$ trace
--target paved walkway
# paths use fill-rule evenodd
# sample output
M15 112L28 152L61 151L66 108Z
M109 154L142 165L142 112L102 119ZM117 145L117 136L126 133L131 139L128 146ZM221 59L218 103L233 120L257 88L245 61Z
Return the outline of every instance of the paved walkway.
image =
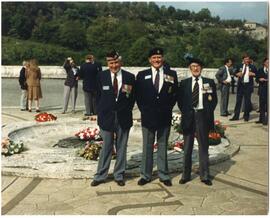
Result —
M244 122L243 120L231 122L226 118L218 116L219 107L217 107L216 119L220 119L228 127L226 134L232 142L240 145L240 151L229 160L210 167L210 171L213 178L213 186L209 187L201 183L196 171L193 172L192 181L184 185L178 183L180 177L176 174L172 174L173 187L166 187L155 177L152 182L142 187L137 185L138 177L131 177L127 178L126 186L120 188L110 177L106 183L96 187L90 187L90 181L86 179L54 179L28 178L9 176L2 176L2 215L93 215L97 214L104 215L133 215L199 215L210 214L215 215L219 214L226 215L268 215L268 128L254 123L258 118L258 114L253 110L250 122ZM33 119L33 113L22 112L17 108L5 106L2 110L2 125L9 123ZM74 114L61 115L59 108L49 110L58 116L69 116L81 118L83 111ZM257 102L256 94L254 96L253 102ZM233 108L234 102L230 107Z

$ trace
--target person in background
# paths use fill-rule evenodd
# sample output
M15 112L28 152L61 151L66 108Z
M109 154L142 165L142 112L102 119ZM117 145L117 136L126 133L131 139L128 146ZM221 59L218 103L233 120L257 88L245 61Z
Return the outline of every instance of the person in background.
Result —
M77 96L78 89L79 69L76 65L74 61L71 57L68 57L65 61L63 66L65 70L67 75L64 85L64 97L63 110L62 114L65 114L67 110L70 96L71 96L72 109L72 113L75 113L75 109Z
M35 102L36 112L40 112L39 103L39 99L42 98L41 83L40 85L41 76L41 72L36 59L31 59L29 62L29 66L30 67L26 68L26 81L27 85L28 101L28 111L31 112L32 112L32 101L34 100Z
M269 64L269 59L267 58L266 57L263 61L263 67L260 68L256 76L256 82L259 83L259 109L260 113L259 120L255 122L258 123L256 124L261 123L264 125L267 125L268 123L268 99L267 101L268 93L268 82Z
M182 114L181 126L182 126L184 138L184 163L182 177L179 182L181 184L187 183L191 178L192 158L192 154L195 134L198 142L199 154L199 164L200 178L201 182L209 186L213 185L210 179L209 166L209 152L208 154L209 144L208 137L210 130L214 130L214 113L217 103L217 99L216 86L214 80L207 78L201 76L203 64L201 60L194 58L189 58L189 66L192 76L192 77L182 80L180 83L178 94L178 106Z
M243 63L237 67L235 76L236 75L238 77L237 92L235 109L234 110L234 116L229 120L232 121L239 120L240 113L242 102L243 97L244 99L244 105L245 103L244 110L244 121L249 121L249 116L251 109L252 111L251 96L253 91L254 85L253 86L254 82L253 79L256 75L257 71L256 67L254 65L250 64L250 57L248 54L244 54L243 57Z
M23 66L20 71L19 79L19 83L21 88L21 92L20 105L20 110L23 111L24 111L28 110L28 106L27 91L26 74L26 70L29 66L29 62L24 60L23 62Z
M224 61L224 66L220 67L215 76L218 81L220 85L221 96L220 105L220 116L222 116L226 117L229 115L231 115L228 111L229 96L230 92L231 76L229 70L233 63L231 58L226 58Z
M85 57L85 63L81 65L79 74L79 78L84 80L83 81L83 85L84 97L85 107L86 111L85 116L89 116L96 115L96 102L97 82L96 83L98 72L102 71L102 69L101 64L97 62L94 60L94 56L90 54Z

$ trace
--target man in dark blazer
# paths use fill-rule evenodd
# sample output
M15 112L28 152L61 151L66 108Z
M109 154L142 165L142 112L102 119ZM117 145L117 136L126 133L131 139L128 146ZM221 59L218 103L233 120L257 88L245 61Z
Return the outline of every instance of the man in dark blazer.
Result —
M184 167L182 177L178 183L183 184L191 180L192 154L195 134L199 145L199 163L200 177L201 181L207 185L212 185L209 175L209 159L208 150L209 146L208 135L210 130L214 128L214 112L217 102L216 86L213 80L201 76L202 67L202 63L199 59L191 58L189 61L189 66L192 76L192 77L185 79L181 81L178 93L178 106L182 114L181 121L181 125L183 130L184 140Z
M97 79L97 118L100 129L101 136L103 140L103 145L100 154L98 164L97 171L91 184L91 186L96 186L102 183L104 183L107 177L112 156L114 141L115 139L116 155L116 162L114 168L114 179L119 186L125 186L124 177L126 162L126 158L127 146L129 131L133 123L132 116L132 111L135 101L134 87L135 83L135 76L121 68L121 56L114 50L107 54L107 64L109 69L98 73Z
M96 84L98 72L102 71L102 69L101 64L97 62L94 60L94 56L90 54L91 55L87 55L85 59L85 63L81 65L80 70L79 77L84 80L83 81L84 100L85 104L86 112L85 116L97 115L96 114L96 98L97 84Z
M21 92L20 105L20 109L21 111L25 111L28 110L28 106L27 93L26 74L25 75L26 69L26 67L30 66L28 62L24 60L23 62L23 66L20 71L19 79L19 83L21 88Z
M244 121L249 121L249 114L252 108L251 99L251 95L253 91L253 83L254 83L253 79L256 75L257 71L256 67L254 65L250 64L250 59L249 55L245 54L243 56L243 63L237 67L235 76L236 75L238 77L237 90L236 103L234 111L234 115L230 120L230 121L239 120L240 113L242 102L243 97L244 99Z
M157 161L158 175L160 179L167 187L172 185L168 170L167 153L168 138L170 131L172 115L172 110L176 102L176 94L178 82L177 81L177 75L175 71L163 67L164 60L163 55L163 50L160 48L155 48L150 50L149 55L149 61L151 65L151 68L139 72L136 79L136 100L141 114L143 141L143 151L141 167L141 178L138 182L138 185L144 185L150 182L152 177L153 163L153 145L157 136L158 149L157 154Z
M232 65L232 59L228 58L227 57L224 61L224 66L220 67L215 76L218 81L220 85L221 96L220 105L220 115L226 117L229 115L231 115L228 111L229 96L231 80L232 80L229 70Z
M256 82L259 83L259 107L260 113L259 120L255 122L258 123L262 123L263 125L267 125L268 123L268 105L267 101L268 93L268 82L269 64L269 59L267 58L265 58L263 62L263 67L260 68L256 76Z

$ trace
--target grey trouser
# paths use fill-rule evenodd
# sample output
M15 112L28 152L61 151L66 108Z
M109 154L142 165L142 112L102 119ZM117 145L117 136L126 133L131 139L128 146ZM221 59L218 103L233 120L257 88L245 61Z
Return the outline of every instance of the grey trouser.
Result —
M143 142L143 150L141 168L141 177L146 180L150 181L152 177L153 163L153 145L155 141L155 137L157 133L157 142L158 146L157 155L157 164L158 174L159 178L163 181L166 180L170 180L168 169L167 152L167 148L168 140L170 132L170 125L169 127L165 127L157 130L158 131L153 131L147 128L143 127L142 126Z
M204 116L203 112L194 112L194 120L195 130L197 137L198 144L199 150L199 164L200 178L201 180L205 180L209 179L209 161L208 150L209 146L208 137L208 133L207 128L204 122ZM192 160L192 155L194 140L194 132L191 132L187 134L184 134L184 165L183 170L182 179L187 180L189 180L191 176Z
M75 110L76 101L77 97L77 89L79 88L75 87L72 87L72 88L68 86L64 85L64 96L63 111L66 112L67 110L70 96L71 96L72 110Z
M26 109L27 105L27 90L21 89L21 93L20 104L20 109Z
M229 94L230 88L230 84L222 84L220 91L221 91L220 109L220 115L226 115L228 111Z
M88 92L84 91L84 97L86 112L87 115L96 115L96 92L94 91Z
M116 139L114 144L114 133L114 132L107 131L100 129L100 133L103 140L103 144L102 148L100 152L97 170L97 172L94 177L94 180L99 181L103 181L107 178L111 160L112 156L113 147L115 143L116 151L116 160L113 173L115 182L116 181L123 180L126 166L126 162L127 144L129 132L130 129L123 130L119 125L117 121L116 122Z

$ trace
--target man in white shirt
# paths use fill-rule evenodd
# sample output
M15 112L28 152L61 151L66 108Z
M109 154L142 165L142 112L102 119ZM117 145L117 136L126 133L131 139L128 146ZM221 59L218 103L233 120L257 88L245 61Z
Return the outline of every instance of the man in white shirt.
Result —
M231 114L228 112L229 94L230 87L231 81L232 79L230 74L229 69L232 65L232 59L228 58L227 57L224 61L224 66L220 67L215 76L216 76L217 79L220 85L221 96L220 105L220 115L226 117Z

